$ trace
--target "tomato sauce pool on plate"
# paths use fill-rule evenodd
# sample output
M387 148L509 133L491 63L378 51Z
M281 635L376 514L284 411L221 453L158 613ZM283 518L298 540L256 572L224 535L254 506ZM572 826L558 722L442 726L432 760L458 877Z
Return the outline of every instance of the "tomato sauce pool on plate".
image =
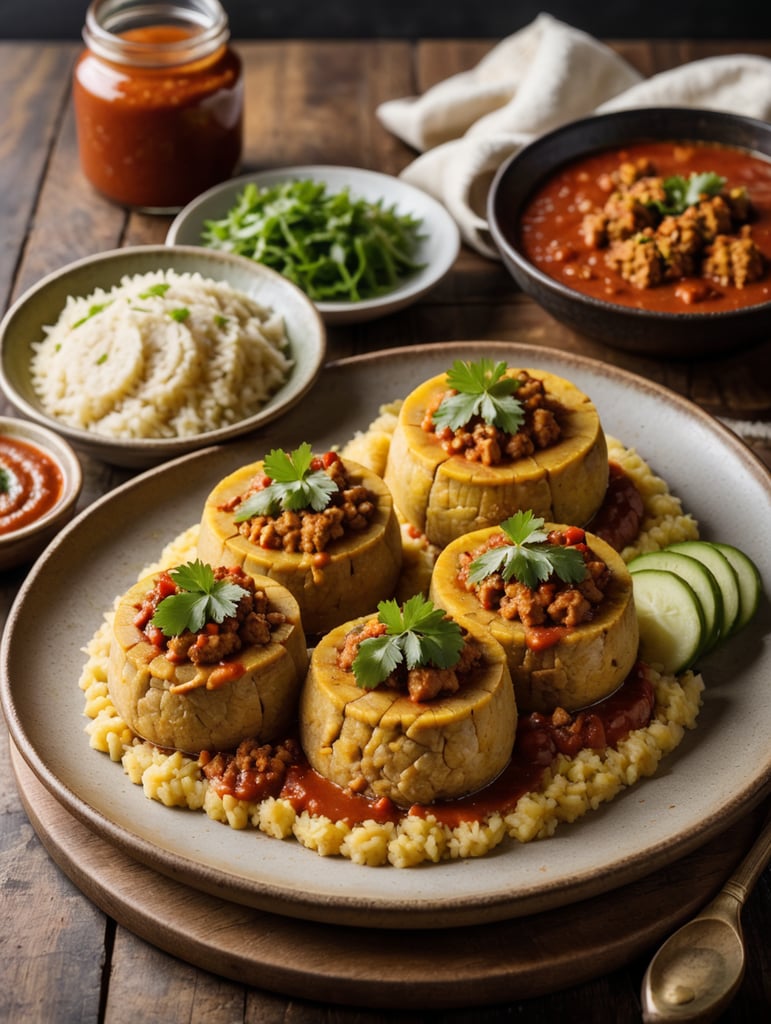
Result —
M666 313L724 312L771 301L771 161L743 150L705 143L647 142L595 153L567 164L546 180L532 195L520 216L519 239L523 253L539 270L568 287L599 300ZM703 278L682 278L638 289L605 264L604 249L589 248L580 230L586 210L602 208L609 195L601 185L602 177L616 170L622 162L649 159L657 176L666 177L712 172L726 179L726 188L745 186L755 212L750 224L752 237L765 258L766 268L761 279L739 287L712 282L698 302L685 303L682 298L684 281L704 283Z

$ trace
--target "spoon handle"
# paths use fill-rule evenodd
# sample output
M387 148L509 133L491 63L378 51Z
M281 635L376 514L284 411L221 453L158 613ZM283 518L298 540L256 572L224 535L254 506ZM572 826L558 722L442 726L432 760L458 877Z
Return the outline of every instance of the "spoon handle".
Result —
M748 853L724 885L721 892L731 896L739 902L740 906L744 904L755 883L771 858L771 810L760 833Z

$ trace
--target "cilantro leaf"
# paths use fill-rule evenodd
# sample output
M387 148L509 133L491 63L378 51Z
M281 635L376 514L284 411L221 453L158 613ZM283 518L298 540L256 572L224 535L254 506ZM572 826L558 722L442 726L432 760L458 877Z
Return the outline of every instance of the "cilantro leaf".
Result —
M183 322L189 318L190 314L190 310L185 307L178 307L169 311L169 316L177 322Z
M8 470L0 466L0 493L9 493L11 488L11 475Z
M648 204L656 209L663 215L680 215L690 206L698 204L703 198L718 195L727 180L713 171L700 173L694 172L687 179L679 175L671 176L663 180L663 187L666 197L664 202L655 201Z
M464 644L464 638L459 625L446 617L446 613L418 594L411 598L400 608L396 601L382 601L378 606L378 620L388 628L385 635L367 638L361 642L352 667L358 686L368 689L378 687L403 661L409 669L431 665L440 668L450 668L457 663Z
M470 583L477 583L498 571L506 582L515 579L532 590L555 574L566 583L578 583L586 577L587 569L581 553L573 547L546 543L547 535L542 529L544 522L543 518L533 516L532 511L519 511L500 525L510 543L489 549L471 562L468 578Z
M242 587L224 580L216 580L211 566L197 560L170 570L170 576L181 592L169 596L160 601L150 623L161 630L165 636L177 636L188 630L195 632L201 630L206 622L220 623L226 618L235 614L239 601L247 591Z
M74 329L80 326L99 313L111 304L111 300L106 302L98 304L94 304L89 307L87 314L76 321L71 325L71 329Z
M439 429L449 427L452 431L464 426L477 414L487 423L496 426L510 434L516 433L524 421L524 411L521 402L512 396L519 386L519 381L506 375L506 362L493 363L491 359L483 358L476 362L463 362L457 359L447 374L447 383L457 394L445 397L433 415L434 422Z
M234 518L239 523L259 515L274 515L280 510L299 510L309 508L319 512L327 507L331 497L338 489L336 483L324 469L311 470L313 458L311 446L305 441L289 455L282 449L272 449L265 458L263 465L265 474L272 480L269 486L253 493L240 506Z
M139 293L138 298L143 299L149 298L154 296L163 297L171 286L169 283L158 283L148 287L145 291Z

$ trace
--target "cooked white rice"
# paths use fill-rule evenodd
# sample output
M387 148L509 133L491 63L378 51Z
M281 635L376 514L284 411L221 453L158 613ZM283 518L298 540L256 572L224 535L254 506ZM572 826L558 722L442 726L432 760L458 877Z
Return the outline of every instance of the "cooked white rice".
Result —
M45 327L45 338L33 345L32 383L44 411L64 423L111 437L157 438L190 436L231 424L258 411L285 380L293 363L287 353L288 341L282 316L224 283L195 274L161 270L125 278L108 292L99 288L87 297L69 297L56 324Z

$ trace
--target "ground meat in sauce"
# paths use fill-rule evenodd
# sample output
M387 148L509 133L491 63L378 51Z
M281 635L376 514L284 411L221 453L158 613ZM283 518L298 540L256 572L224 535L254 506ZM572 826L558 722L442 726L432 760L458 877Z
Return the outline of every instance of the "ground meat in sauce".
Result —
M468 460L490 466L512 461L531 455L537 450L546 448L558 442L562 433L557 416L560 410L559 404L548 396L542 381L531 376L524 370L518 372L515 378L520 385L513 395L522 405L526 418L517 433L510 434L476 416L466 424L454 431L450 428L436 429L432 416L445 397L457 393L451 389L436 396L434 401L426 410L421 426L425 432L434 432L445 450L452 455L462 455Z
M485 551L497 546L508 543L504 534L495 534L483 545L473 551L463 553L459 559L458 584L470 592L474 592L483 607L488 610L495 610L506 620L519 620L527 627L561 626L574 627L591 620L595 609L600 605L612 575L605 562L598 558L585 542L584 531L574 528L569 531L550 531L546 539L549 544L569 544L582 554L587 570L586 578L578 584L567 584L554 575L533 590L514 579L506 582L500 573L492 573L478 583L470 583L468 577L470 564Z
M291 738L276 744L257 744L253 738L248 738L241 742L235 752L217 752L213 757L205 752L200 757L203 773L220 795L229 794L251 800L261 800L278 796L284 783L288 769L304 760L299 743Z
M665 179L655 175L655 170L648 160L623 163L616 172L604 176L600 184L610 195L602 208L588 211L582 220L582 235L589 248L605 250L605 263L638 289L646 289L687 276L703 276L723 286L733 285L739 288L762 277L765 272L765 259L751 236L752 206L744 188L723 188L717 195L707 196L678 215L663 215L655 204L666 202ZM708 293L692 289L680 296L686 303L697 301Z
M253 579L240 568L215 567L213 571L215 579L237 585L245 591L239 601L234 615L226 618L220 623L208 622L198 633L188 630L177 636L167 637L150 622L160 601L180 591L167 571L162 573L138 610L135 625L144 632L150 642L165 651L167 658L176 664L190 662L196 665L216 664L250 646L264 646L271 642L271 631L285 621L283 613L272 610L265 591L257 587Z
M482 649L471 636L465 635L464 644L457 663L453 668L443 669L432 666L423 666L408 670L403 662L380 686L406 691L413 702L427 702L439 696L456 693L463 684L464 678L482 659ZM338 667L350 673L360 645L365 639L385 635L387 626L374 619L353 628L346 636L338 655Z
M377 513L377 496L365 486L351 483L345 464L334 452L312 460L311 469L324 469L337 485L338 489L331 497L328 507L318 512L308 509L283 511L277 516L263 515L257 516L236 525L240 534L260 548L296 553L318 554L323 552L334 541L351 532L360 532L367 529ZM226 510L233 511L251 494L270 485L270 477L262 475L256 477L247 491L229 504Z

